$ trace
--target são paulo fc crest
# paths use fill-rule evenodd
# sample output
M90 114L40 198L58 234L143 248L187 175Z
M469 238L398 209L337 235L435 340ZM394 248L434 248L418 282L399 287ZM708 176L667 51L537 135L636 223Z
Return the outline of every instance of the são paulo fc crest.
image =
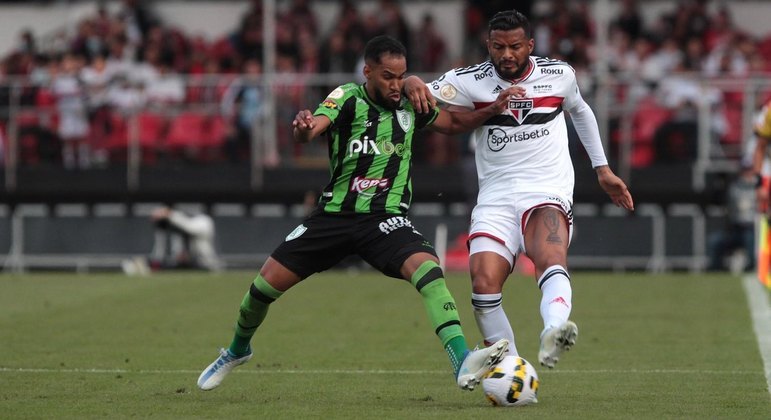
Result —
M400 110L396 110L397 121L404 132L408 132L411 127L412 123L412 115L408 111Z
M518 99L516 100L509 100L508 105L509 111L517 122L517 123L522 124L526 117L533 108L533 99Z

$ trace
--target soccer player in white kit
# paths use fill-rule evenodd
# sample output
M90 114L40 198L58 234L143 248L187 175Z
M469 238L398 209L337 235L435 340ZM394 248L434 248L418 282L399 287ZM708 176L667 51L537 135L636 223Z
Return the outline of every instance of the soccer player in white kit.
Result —
M531 55L534 45L529 20L515 9L497 13L489 22L487 46L491 60L473 66L451 70L427 85L414 76L405 81L406 95L420 112L437 101L447 106L477 109L493 102L501 90L514 86L524 87L524 95L511 98L508 109L472 132L479 185L477 204L472 211L469 240L472 303L477 324L487 344L502 338L509 339L509 354L518 355L512 328L501 305L503 284L513 269L517 253L523 252L534 262L537 284L542 292L540 310L544 325L538 358L542 365L553 368L562 353L574 344L579 330L569 318L572 306L572 290L567 267L567 251L572 234L572 216L574 172L569 152L567 128L563 110L570 113L575 128L597 174L599 184L617 206L633 211L633 199L624 182L611 171L604 153L595 116L580 94L573 68L564 62Z

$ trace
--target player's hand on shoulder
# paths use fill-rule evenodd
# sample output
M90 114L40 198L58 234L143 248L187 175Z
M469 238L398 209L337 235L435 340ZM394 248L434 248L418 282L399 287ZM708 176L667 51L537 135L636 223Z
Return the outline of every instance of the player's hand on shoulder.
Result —
M436 107L436 100L431 93L427 85L418 77L413 75L408 77L404 80L404 84L403 88L405 96L410 102L417 113L425 113Z
M634 210L634 204L632 196L623 180L622 180L612 172L608 166L601 166L596 169L598 176L598 181L603 190L608 194L614 204L625 209L632 211Z
M313 115L309 109L299 111L292 123L293 127L299 130L308 131L314 129L314 120Z

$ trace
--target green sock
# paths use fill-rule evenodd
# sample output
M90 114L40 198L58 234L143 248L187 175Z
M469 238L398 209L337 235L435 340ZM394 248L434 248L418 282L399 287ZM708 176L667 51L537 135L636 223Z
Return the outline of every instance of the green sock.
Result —
M258 275L253 282L249 290L245 295L240 306L239 317L235 329L235 333L229 349L231 353L237 356L242 356L248 354L250 350L250 342L252 337L265 318L270 304L284 293L273 288L262 276Z
M446 285L441 268L434 261L426 261L417 269L411 278L411 282L421 294L423 302L433 327L449 357L455 373L459 370L464 354L468 348L462 330L455 302Z

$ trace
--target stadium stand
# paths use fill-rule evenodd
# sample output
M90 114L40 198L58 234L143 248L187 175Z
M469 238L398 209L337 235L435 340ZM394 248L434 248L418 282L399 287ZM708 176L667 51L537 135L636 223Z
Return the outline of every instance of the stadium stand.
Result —
M124 216L99 216L95 210L105 202L131 203L196 201L212 209L226 202L246 207L270 203L289 209L326 175L326 146L319 142L300 147L289 142L289 122L299 108L314 108L315 101L340 83L356 80L363 43L374 34L388 33L402 40L411 52L409 68L429 80L442 70L483 60L486 18L509 2L468 0L401 2L391 0L351 1L278 0L222 2L216 17L205 2L42 1L30 8L41 16L11 36L0 60L0 132L3 136L0 199L8 207L0 225L0 250L12 254L14 216L31 204L54 210L61 203L82 203L86 209L84 216L61 217L51 210L46 217L24 214L24 255L120 257L140 251L146 244L135 237L114 248L103 242L113 235L132 235L141 217L128 210ZM589 242L577 235L573 251L579 266L607 266L608 256L621 256L622 266L653 269L700 268L704 250L697 243L713 224L701 221L722 204L723 178L738 170L755 107L771 94L771 37L761 16L770 9L764 2L675 1L587 1L516 2L533 20L536 54L567 60L576 70L583 93L597 113L611 162L647 210L629 218L604 211L604 199L580 145L572 148L577 172L576 201L592 208L578 226L612 225L601 232L634 231L641 239L634 249L621 249L615 241ZM463 234L466 214L451 214L450 206L470 200L462 186L464 153L450 152L442 140L431 138L416 149L415 201L440 203L445 208L435 216L420 216L420 225L433 232L439 224L449 227L449 241ZM64 168L58 129L65 100L52 89L64 53L77 57L89 127L85 163L79 168ZM233 260L246 261L261 252L253 236L279 237L298 217L268 218L246 211L238 216L218 216L225 258L242 250L248 254ZM696 130L694 139L688 136L686 153L671 144L679 137L663 130L686 116ZM266 23L277 22L274 71L265 67L263 38ZM16 4L0 10L6 18L34 15ZM250 58L258 63L253 80L240 72ZM666 80L687 80L691 89L669 90ZM647 235L659 222L668 228L664 239ZM89 232L94 242L80 242L69 237L76 232ZM264 20L267 3L276 4L276 19ZM600 4L608 7L609 14L597 12ZM49 241L34 235L55 234ZM238 118L248 121L238 132ZM675 95L685 101L672 105Z

